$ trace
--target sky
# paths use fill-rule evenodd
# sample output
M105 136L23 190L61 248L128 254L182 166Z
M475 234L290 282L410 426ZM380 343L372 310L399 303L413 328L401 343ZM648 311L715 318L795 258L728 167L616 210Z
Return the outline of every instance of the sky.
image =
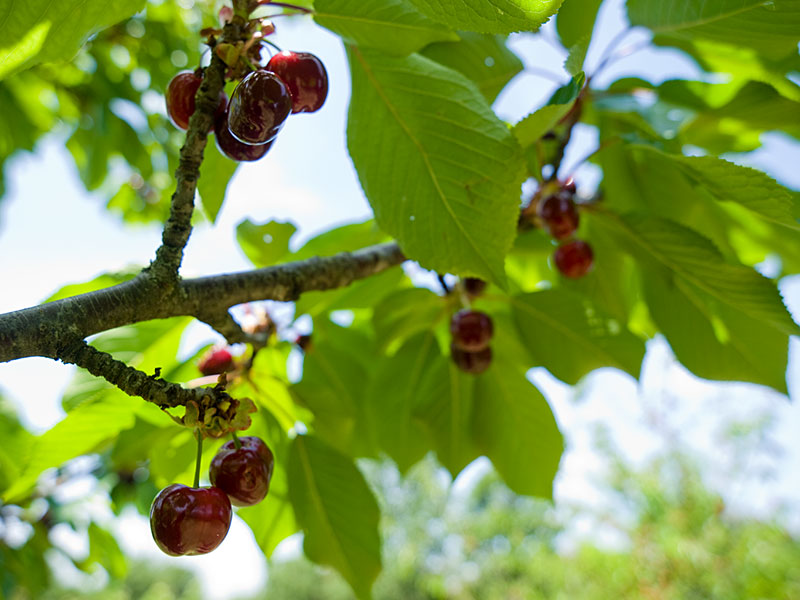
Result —
M575 388L565 386L540 369L532 370L531 379L544 390L569 443L556 483L556 504L603 502L594 483L604 467L593 448L593 433L598 423L607 426L626 457L639 464L676 436L705 457L707 477L725 494L730 510L767 517L786 504L800 509L800 490L795 482L800 471L800 406L800 343L793 338L790 349L789 383L791 403L786 397L752 384L709 384L691 376L675 360L664 341L650 341L640 381L610 369L593 373ZM217 223L196 228L187 247L182 274L187 277L246 269L250 266L235 243L235 225L243 219L293 221L300 229L295 244L337 224L366 219L371 214L347 154L344 133L350 85L345 56L339 39L307 20L293 25L281 21L275 42L288 49L310 51L323 59L330 77L330 92L326 104L319 113L291 117L268 155L259 162L242 165L231 184ZM34 153L15 157L6 171L9 192L0 207L0 277L0 313L35 305L66 283L84 282L99 274L150 262L160 241L159 227L124 227L103 209L104 199L84 191L60 138L41 141ZM75 369L46 359L26 359L0 365L0 390L17 405L26 424L36 431L45 430L64 416L58 399ZM536 71L545 67L562 83L569 78L561 68L564 55L544 39L556 37L550 23L541 36L513 35L510 44L530 69L514 79L493 106L501 117L514 123L546 100L558 83ZM211 556L169 559L196 568L212 598L227 598L262 586L266 571L247 527L237 520L228 539ZM764 416L772 421L767 433L783 454L779 456L754 456L743 471L731 476L730 456L720 451L723 430L731 423ZM700 76L692 61L670 50L645 50L619 60L594 80L601 86L623 75L642 75L657 82L668 78ZM761 168L790 187L800 188L800 148L779 135L767 135L764 149L745 158L748 164ZM598 63L600 53L625 24L621 0L604 3L587 63L587 72ZM130 516L118 523L120 538L131 552L159 558L144 519ZM571 166L595 147L596 139L590 128L579 127L564 163ZM781 289L796 319L800 321L800 277L784 279ZM187 352L219 339L207 326L197 325L183 342ZM575 521L575 540L585 534L612 544L618 541L595 523ZM585 190L597 184L598 172L589 165L576 172L578 184ZM207 576L211 562L231 573L223 586ZM753 485L759 475L770 468L776 472L769 486ZM646 33L634 31L619 48L647 39ZM795 511L793 527L800 532L800 511ZM654 424L661 428L662 437L647 433ZM480 463L471 469L473 479L484 467Z

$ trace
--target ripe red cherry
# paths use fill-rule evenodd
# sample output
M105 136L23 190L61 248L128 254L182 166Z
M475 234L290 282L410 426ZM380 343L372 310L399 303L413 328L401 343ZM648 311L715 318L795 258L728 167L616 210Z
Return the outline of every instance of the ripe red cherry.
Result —
M450 347L451 357L456 366L462 371L472 374L480 374L488 369L492 360L492 352L490 347L488 346L477 352L468 352L458 348L452 342Z
M175 556L205 554L215 549L226 536L231 523L232 509L227 495L217 487L193 488L180 484L172 484L161 490L154 500L150 512L150 522L152 535L159 548L168 555Z
M234 362L233 357L227 348L211 348L201 359L198 365L199 369L203 375L213 375L233 370L234 366Z
M575 182L573 177L568 177L562 184L562 189L566 192L571 195L575 194L577 190Z
M252 145L243 143L235 138L231 133L228 127L228 111L225 111L215 119L215 136L218 149L229 158L238 161L255 161L263 157L269 150L275 140L259 145Z
M452 337L452 344L456 347L467 352L477 352L487 347L493 333L493 325L490 317L483 312L464 309L454 314L451 320L450 329Z
M292 99L292 113L309 112L314 112L320 109L326 100L328 89L328 79L326 70L320 59L311 53L283 51L271 57L266 68L280 77L286 84Z
M593 252L589 244L581 240L573 240L559 246L554 253L554 261L557 268L564 276L575 279L582 277L590 270L593 264Z
M260 69L245 76L232 94L228 111L228 128L235 138L247 144L264 144L273 139L278 133L291 111L292 103L288 88L281 78L269 71Z
M175 126L184 130L188 129L189 120L195 109L195 96L203 80L202 72L183 71L175 76L168 85L166 93L166 106L168 115ZM221 91L215 116L225 111L227 104L227 96Z
M274 458L272 452L260 438L252 436L240 437L241 448L237 449L233 441L226 442L219 450L211 462L210 471L210 480L213 485L223 490L228 496L232 504L238 506L249 506L261 502L268 492L274 464Z
M487 282L481 279L477 278L468 277L463 279L463 283L464 289L468 296L472 297L476 297L482 294L485 290L487 286Z
M562 240L567 238L572 235L577 228L579 223L579 217L577 209L570 195L566 193L558 193L548 197L538 205L538 213L544 224L551 236L558 240Z

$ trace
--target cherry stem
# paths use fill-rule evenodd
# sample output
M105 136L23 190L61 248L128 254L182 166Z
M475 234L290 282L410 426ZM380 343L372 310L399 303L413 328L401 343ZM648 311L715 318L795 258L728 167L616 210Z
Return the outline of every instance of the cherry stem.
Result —
M264 44L268 44L274 48L279 52L283 51L282 50L278 45L264 38L263 38L259 40L259 41Z
M203 436L199 429L197 431L196 429L197 441L196 466L195 470L193 486L195 488L199 488L200 473L201 465L202 452L203 442Z
M303 7L287 3L279 2L273 2L270 0L260 0L255 4L258 6L276 6L289 9L298 11L307 14L313 13L313 10Z
M437 274L437 277L440 284L444 291L445 295L449 295L451 290L450 289L445 280L445 276L441 274Z
M577 162L569 172L573 172L602 151L618 143L622 142L622 138L618 136L613 136L604 141L593 151L579 160Z
M241 448L242 446L241 442L235 432L231 432L231 436L234 443L234 445L237 450Z
M255 71L259 70L260 66L258 67L255 66L252 61L251 61L245 56L241 56L241 58L245 63L251 71Z

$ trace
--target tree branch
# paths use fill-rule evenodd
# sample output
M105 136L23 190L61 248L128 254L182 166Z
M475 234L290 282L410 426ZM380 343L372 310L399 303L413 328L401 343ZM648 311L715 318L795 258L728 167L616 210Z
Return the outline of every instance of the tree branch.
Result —
M92 374L105 379L130 396L138 396L156 404L162 409L184 406L192 400L199 405L205 396L219 394L217 388L205 388L185 389L179 385L163 380L156 375L150 376L113 358L110 354L98 350L82 341L78 341L61 350L60 355L62 362L76 365L85 369Z
M397 243L387 243L329 257L311 259L255 270L180 281L172 292L162 295L153 293L149 272L145 271L130 281L108 288L5 314L0 315L0 362L35 356L61 359L66 350L91 335L125 325L149 320L191 315L202 320L213 320L209 315L223 315L232 305L261 300L293 301L306 291L335 289L386 270L406 260Z
M219 103L219 95L224 86L225 73L227 66L213 50L210 66L206 68L202 83L195 97L195 110L190 119L186 139L180 151L179 165L175 173L176 189L171 198L170 214L162 233L162 244L157 250L155 259L148 269L157 285L153 288L155 292L164 293L169 292L178 282L178 273L183 257L183 252L192 231L191 219L203 155L207 142L208 133L212 128L215 112ZM244 29L240 20L224 25L222 41L235 42L242 39Z

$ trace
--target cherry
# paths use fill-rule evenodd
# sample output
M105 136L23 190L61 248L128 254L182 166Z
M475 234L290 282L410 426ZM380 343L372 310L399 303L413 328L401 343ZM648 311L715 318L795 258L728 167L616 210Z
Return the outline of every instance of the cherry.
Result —
M299 335L295 338L295 343L301 350L306 351L310 346L312 342L312 336L307 334Z
M244 144L233 136L228 128L228 111L224 111L215 121L215 136L218 149L229 158L238 161L254 161L263 157L270 149L274 140L265 144L257 145Z
M188 129L189 120L195 109L195 97L203 79L202 72L184 71L175 76L168 85L166 93L166 106L168 115L175 126L184 130ZM227 97L222 90L219 97L219 103L215 113L215 116L225 111L227 104Z
M232 504L236 506L249 506L261 502L268 492L274 465L274 458L272 452L260 438L252 436L239 437L241 447L237 449L233 440L223 444L211 462L210 471L210 482L227 494Z
M564 276L575 279L582 277L590 270L593 264L593 252L589 244L581 240L575 240L561 244L556 250L554 254L554 261L557 268Z
M577 190L575 182L573 177L568 177L562 184L562 189L571 195L575 194Z
M211 348L200 360L198 367L200 371L203 375L214 375L233 370L234 366L234 362L233 357L227 348Z
M291 111L292 101L286 84L274 73L260 69L245 76L232 94L228 111L228 128L235 138L247 144L264 144L275 138Z
M283 51L271 57L266 66L267 70L272 71L286 83L292 100L292 113L309 112L314 112L320 109L326 100L328 89L328 79L326 70L320 59L311 53Z
M452 337L452 344L459 349L468 352L477 352L486 348L493 333L493 326L491 318L483 312L464 309L454 314L451 320L450 329Z
M205 554L215 549L226 536L231 523L232 509L227 495L217 487L203 488L193 488L180 484L172 484L161 490L154 499L150 513L151 532L158 547L167 554L173 556Z
M477 278L468 277L463 279L463 283L464 289L468 296L472 297L476 297L482 294L485 290L487 286L487 282L481 279Z
M472 374L480 374L489 368L492 358L492 352L490 347L488 346L476 352L467 352L457 347L454 342L450 345L451 356L452 360L460 370Z
M537 210L539 216L552 237L558 240L562 240L571 236L577 228L579 223L579 217L577 209L570 194L561 192L548 197L538 205Z

